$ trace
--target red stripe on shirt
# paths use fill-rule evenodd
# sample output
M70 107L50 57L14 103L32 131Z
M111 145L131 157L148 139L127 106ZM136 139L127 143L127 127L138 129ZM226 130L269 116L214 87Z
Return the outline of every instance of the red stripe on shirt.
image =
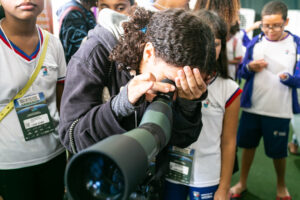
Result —
M62 84L64 84L65 80L64 79L62 80L58 80L57 83Z
M239 87L227 101L225 107L225 108L229 107L234 100L242 93L242 91Z

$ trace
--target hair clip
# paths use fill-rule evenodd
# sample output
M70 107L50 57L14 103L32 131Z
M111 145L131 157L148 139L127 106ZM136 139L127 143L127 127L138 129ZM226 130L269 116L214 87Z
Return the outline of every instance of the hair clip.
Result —
M139 30L145 34L147 30L147 27L145 27Z

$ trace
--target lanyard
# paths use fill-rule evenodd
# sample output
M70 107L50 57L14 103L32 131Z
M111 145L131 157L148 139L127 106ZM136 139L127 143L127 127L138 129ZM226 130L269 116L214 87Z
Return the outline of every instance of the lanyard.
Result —
M32 84L35 80L42 66L46 55L48 44L49 38L49 34L47 31L43 30L43 31L45 34L45 39L44 44L41 55L38 62L37 66L28 82L26 84L23 88L23 89L19 91L17 95L3 108L0 113L0 121L14 108L14 104L13 102L14 100L22 97L28 90Z

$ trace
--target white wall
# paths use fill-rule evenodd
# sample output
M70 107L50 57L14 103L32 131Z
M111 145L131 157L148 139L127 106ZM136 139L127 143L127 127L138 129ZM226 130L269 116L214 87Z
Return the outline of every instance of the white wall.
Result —
M287 25L286 30L288 30L292 32L292 33L297 35L300 36L300 28L298 19L299 21L300 19L300 10L288 10L288 14L289 22L288 27Z

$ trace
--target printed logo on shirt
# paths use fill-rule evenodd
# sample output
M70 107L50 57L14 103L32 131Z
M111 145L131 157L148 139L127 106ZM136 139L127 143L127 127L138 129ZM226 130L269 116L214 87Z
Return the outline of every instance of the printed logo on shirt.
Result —
M207 99L202 102L204 103L202 103L204 108L212 107L213 108L219 108L219 106L218 105L213 103L208 99Z
M48 74L48 68L46 66L42 66L41 71L42 69L43 76L47 76Z
M208 107L209 103L210 103L208 99L204 101L203 105L206 109Z
M288 55L289 54L289 50L287 50L289 49L285 50L285 54Z

